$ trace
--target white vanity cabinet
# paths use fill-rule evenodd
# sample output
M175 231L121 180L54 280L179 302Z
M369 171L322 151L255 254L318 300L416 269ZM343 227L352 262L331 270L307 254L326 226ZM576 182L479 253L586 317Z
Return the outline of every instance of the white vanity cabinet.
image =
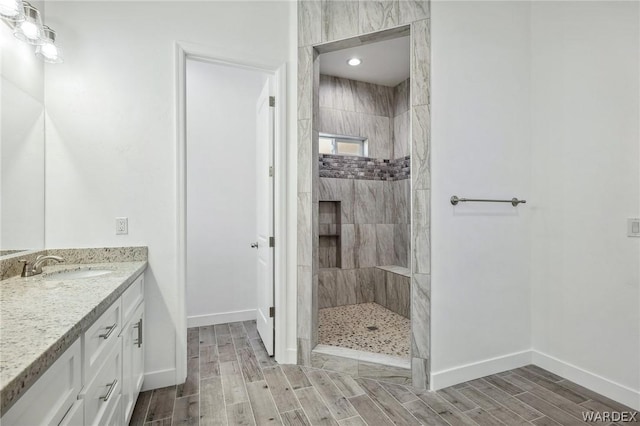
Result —
M79 338L47 370L9 410L0 421L3 426L18 425L22 426L45 425L57 425L64 422L67 412L75 405L78 409L77 397L82 388L81 375L81 343Z
M144 371L144 316L143 287L141 281L139 286L133 284L122 297L123 305L123 314L128 312L127 318L123 318L123 325L121 333L123 359L122 378L122 400L124 424L128 424L134 409L136 401L143 383ZM125 308L125 305L131 305L131 309ZM135 295L139 296L134 298Z
M84 400L84 425L123 425L120 401L122 397L122 352L119 337L112 346L105 360L96 373L84 387L78 398ZM117 421L108 422L109 418Z
M95 425L127 425L131 416L143 382L144 364L144 277L142 273L125 291L45 372L0 419L2 426L58 425L62 426Z

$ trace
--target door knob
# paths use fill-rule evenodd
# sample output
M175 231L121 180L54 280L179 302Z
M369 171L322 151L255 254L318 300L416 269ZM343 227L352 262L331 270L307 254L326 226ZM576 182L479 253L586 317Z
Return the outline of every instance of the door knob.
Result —
M258 246L258 242L253 243L251 244L251 248L255 248L257 249L259 245Z

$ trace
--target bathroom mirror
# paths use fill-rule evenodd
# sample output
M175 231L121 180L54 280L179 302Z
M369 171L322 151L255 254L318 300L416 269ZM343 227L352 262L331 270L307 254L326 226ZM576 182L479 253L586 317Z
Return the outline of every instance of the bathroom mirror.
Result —
M35 56L33 47L16 39L12 33L12 27L6 22L0 20L0 56L1 70L0 93L0 258L25 250L44 248L44 206L45 200L44 187L45 183L44 80L44 66L42 61Z

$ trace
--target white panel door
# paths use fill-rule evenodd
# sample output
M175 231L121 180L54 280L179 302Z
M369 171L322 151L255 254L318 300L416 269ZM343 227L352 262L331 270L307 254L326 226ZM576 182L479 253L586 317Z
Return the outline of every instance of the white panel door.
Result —
M256 128L257 133L256 138L257 212L257 323L258 332L269 355L274 355L274 319L270 314L270 310L274 305L274 249L270 246L269 241L273 234L273 178L272 174L274 143L274 109L270 104L270 78L265 83L256 106L257 123Z

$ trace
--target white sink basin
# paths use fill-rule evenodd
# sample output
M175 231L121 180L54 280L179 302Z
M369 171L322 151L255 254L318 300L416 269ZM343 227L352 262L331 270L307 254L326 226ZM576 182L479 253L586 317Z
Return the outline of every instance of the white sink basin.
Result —
M67 280L80 279L93 278L106 275L114 272L110 270L98 269L80 269L78 270L64 271L47 274L44 278L47 280Z

